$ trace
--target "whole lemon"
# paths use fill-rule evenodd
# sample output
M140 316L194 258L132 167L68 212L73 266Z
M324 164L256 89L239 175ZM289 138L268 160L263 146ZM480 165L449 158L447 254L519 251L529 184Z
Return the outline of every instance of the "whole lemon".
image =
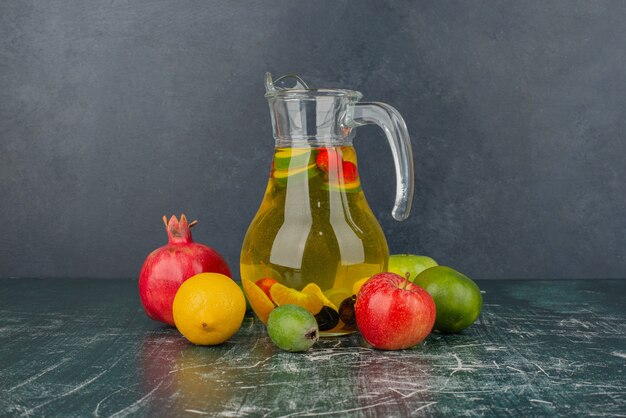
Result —
M191 342L198 345L215 345L220 344L227 340L237 332L241 326L246 310L246 303L244 295L237 283L227 276L217 273L200 273L183 282L175 295L173 305L173 315L175 324L179 331Z

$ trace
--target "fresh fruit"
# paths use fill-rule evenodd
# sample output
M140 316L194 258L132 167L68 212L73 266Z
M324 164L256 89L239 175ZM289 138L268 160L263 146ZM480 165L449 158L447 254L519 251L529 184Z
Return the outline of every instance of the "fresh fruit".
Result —
M244 294L239 287L230 277L217 273L200 273L186 280L180 287L175 296L173 304L173 315L176 326L181 333L191 342L198 345L213 345L220 344L232 337L240 328L245 314L246 306Z
M435 321L435 304L431 296L423 289L397 274L387 272L374 275L361 287L355 305L355 312L357 325L362 335L369 344L376 348L384 350L397 350L412 347L425 339L432 329Z
M277 151L274 155L274 168L277 170L286 170L304 166L308 166L311 155L311 150L308 148L288 148Z
M275 305L270 298L263 290L252 281L242 278L242 285L248 300L257 317L265 324L267 323L270 312L275 308Z
M409 280L414 282L415 278L423 271L431 267L439 265L435 260L429 257L421 255L405 254L394 254L389 257L388 264L388 270L408 279Z
M311 294L303 293L294 289L285 286L279 283L276 283L271 287L270 292L272 300L279 306L290 304L297 305L303 307L314 315L320 312L324 304L322 300L315 295Z
M273 175L276 182L277 183L284 186L287 182L292 180L309 179L317 175L319 172L317 169L315 163L310 165L297 168L291 168L284 170L274 170Z
M168 222L164 215L163 220L168 236L168 244L155 250L149 254L142 266L138 283L140 299L146 313L152 319L174 325L172 310L172 304L176 293L182 283L190 277L203 272L215 272L231 277L229 268L225 260L214 250L202 244L193 242L190 227L194 226L196 221L189 223L183 213L179 221L176 216L172 216Z
M354 283L353 288L353 293L354 295L358 295L358 293L363 284L370 278L368 277L364 277L366 278L363 278Z
M271 299L270 290L271 287L277 282L275 279L271 278L262 278L255 282L256 285L264 291L267 296Z
M287 351L296 352L307 351L319 338L319 332L318 325L314 316L306 309L300 306L286 304L276 308L270 313L267 328L268 333L272 341L280 348Z
M419 274L415 280L415 284L425 289L433 298L436 305L436 318L434 329L446 333L454 333L469 327L479 316L482 306L482 297L479 287L467 276L446 266L436 266L425 270Z

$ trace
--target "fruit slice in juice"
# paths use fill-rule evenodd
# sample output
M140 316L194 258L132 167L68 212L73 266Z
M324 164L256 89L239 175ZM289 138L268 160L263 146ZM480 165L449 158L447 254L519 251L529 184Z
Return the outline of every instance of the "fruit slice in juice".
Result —
M322 188L325 190L334 191L357 192L361 190L359 177L357 167L355 164L349 161L341 161L341 170L332 172L327 175L328 180L323 184Z
M276 279L271 278L267 277L256 281L254 285L258 286L271 300L270 289L273 285L277 283Z
M318 285L314 283L310 283L302 289L302 293L314 295L318 297L323 302L324 306L320 312L316 316L321 331L332 333L338 332L343 329L345 324L339 319L338 304L336 304L328 298Z
M342 161L340 153L334 148L323 148L318 151L316 158L316 164L319 169L324 172L336 171L339 165L341 165Z
M267 323L270 312L275 308L274 304L261 288L251 281L242 278L242 285L243 287L249 302L252 308L260 320L265 324ZM272 288L277 285L275 283Z
M301 292L306 294L313 295L319 298L322 302L324 306L328 306L337 311L337 306L330 300L325 296L321 289L317 284L313 283L309 283L303 288Z
M288 181L296 180L304 180L309 179L313 177L319 173L315 164L310 164L310 165L297 168L291 168L284 170L274 170L273 176L276 182L281 185L286 185Z
M272 299L278 305L292 304L302 306L314 315L319 313L324 305L323 301L315 295L307 294L285 286L279 283L276 283L271 287L270 292Z
M288 148L277 151L274 155L274 168L277 170L287 170L290 168L294 168L308 166L311 155L311 150L307 148Z
M345 183L352 183L358 180L358 171L356 165L351 162L347 161L342 161L342 173L343 179Z

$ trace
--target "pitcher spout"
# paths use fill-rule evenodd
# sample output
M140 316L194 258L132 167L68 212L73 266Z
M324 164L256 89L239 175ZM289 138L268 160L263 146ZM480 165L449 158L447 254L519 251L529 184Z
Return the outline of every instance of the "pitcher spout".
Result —
M311 89L297 74L288 74L273 81L270 73L266 73L265 78L266 97L269 105L273 129L273 134L277 147L328 146L350 145L353 136L352 127L347 125L346 121L351 119L351 105L359 101L362 97L361 93L355 91L339 89ZM295 81L295 85L290 87L286 85L286 81Z

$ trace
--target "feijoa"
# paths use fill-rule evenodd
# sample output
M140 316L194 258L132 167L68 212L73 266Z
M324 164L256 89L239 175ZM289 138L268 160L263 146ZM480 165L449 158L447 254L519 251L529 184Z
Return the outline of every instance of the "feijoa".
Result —
M272 341L280 348L287 351L296 352L307 351L319 338L319 328L315 317L306 309L297 305L288 304L279 306L270 312L267 325L267 331Z

